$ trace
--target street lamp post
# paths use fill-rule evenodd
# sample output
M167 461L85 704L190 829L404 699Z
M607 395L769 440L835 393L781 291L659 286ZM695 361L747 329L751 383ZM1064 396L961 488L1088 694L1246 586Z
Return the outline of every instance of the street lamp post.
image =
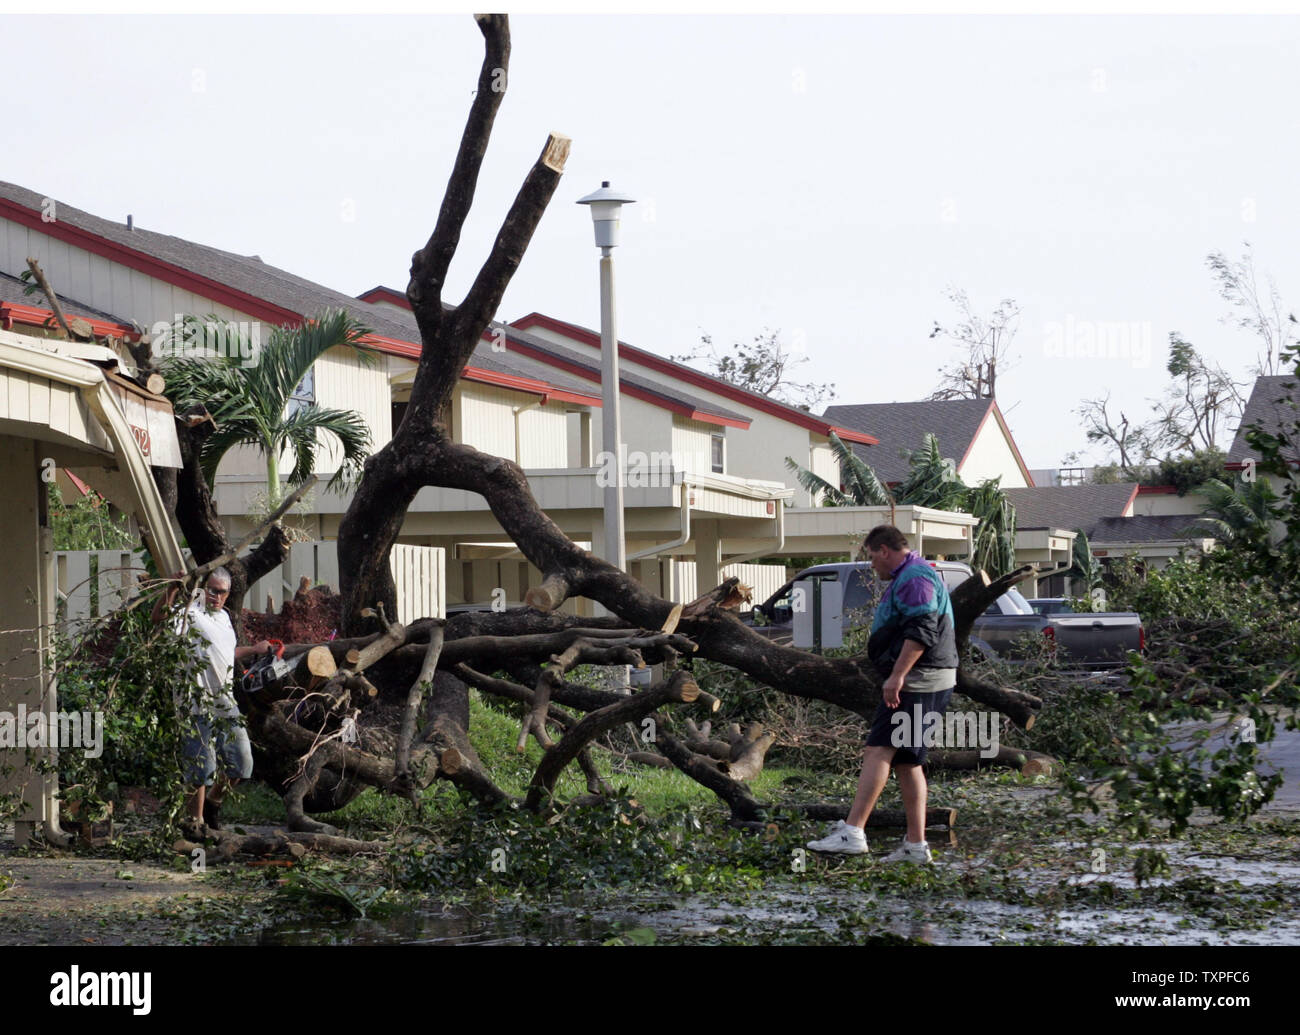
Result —
M620 569L626 569L623 502L624 460L621 439L618 354L612 249L619 244L620 206L636 201L631 196L610 189L609 181L604 181L600 190L579 199L578 203L590 206L595 232L595 243L601 250L600 268L602 387L602 450L612 453L615 476L604 488L604 558Z

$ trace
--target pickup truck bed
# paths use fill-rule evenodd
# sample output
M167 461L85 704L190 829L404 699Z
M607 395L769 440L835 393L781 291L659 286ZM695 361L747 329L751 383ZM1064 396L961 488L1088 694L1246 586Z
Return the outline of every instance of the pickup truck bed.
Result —
M1037 614L1014 588L999 598L973 623L972 644L1000 656L1013 655L1016 642L1026 636L1047 636L1054 642L1061 662L1073 668L1113 668L1123 666L1128 651L1144 648L1144 632L1137 612L1111 612L1045 615ZM882 584L876 579L869 563L822 565L806 569L752 611L741 615L742 619L775 642L791 644L793 617L790 607L791 591L795 583L809 580L830 579L844 583L843 629L869 625ZM961 562L932 562L950 591L971 576L971 569Z

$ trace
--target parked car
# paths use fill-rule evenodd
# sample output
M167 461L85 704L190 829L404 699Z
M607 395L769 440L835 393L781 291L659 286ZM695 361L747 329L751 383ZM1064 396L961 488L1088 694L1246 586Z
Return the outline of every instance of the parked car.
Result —
M976 650L1002 657L1015 657L1017 644L1024 636L1045 636L1052 642L1062 663L1077 668L1114 668L1124 665L1128 651L1144 649L1145 633L1137 612L1116 612L1046 615L1037 613L1015 587L996 599L974 623L970 642ZM841 617L844 631L869 625L883 584L876 579L870 564L865 562L820 565L803 570L752 611L743 613L740 618L776 643L792 644L793 623L792 592L796 583L822 580L841 581L844 585ZM972 575L970 567L960 561L929 562L939 572L950 592Z
M1071 598L1057 597L1055 598L1028 598L1027 602L1034 611L1039 614L1052 614L1073 613L1073 606Z

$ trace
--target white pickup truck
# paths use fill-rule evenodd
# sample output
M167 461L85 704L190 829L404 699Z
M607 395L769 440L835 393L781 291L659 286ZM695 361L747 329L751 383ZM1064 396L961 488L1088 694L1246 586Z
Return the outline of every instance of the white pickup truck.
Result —
M1026 636L1046 636L1054 645L1061 663L1074 668L1116 668L1125 664L1127 652L1144 650L1145 632L1137 612L1115 612L1039 615L1014 587L993 602L972 626L971 643L975 649L1005 657L1014 657L1016 642ZM756 630L778 642L792 642L792 590L796 583L820 580L843 581L842 621L844 630L869 624L883 583L877 580L868 562L820 565L802 571L764 602L740 617ZM940 561L930 563L939 572L950 592L973 574L970 568L962 562Z

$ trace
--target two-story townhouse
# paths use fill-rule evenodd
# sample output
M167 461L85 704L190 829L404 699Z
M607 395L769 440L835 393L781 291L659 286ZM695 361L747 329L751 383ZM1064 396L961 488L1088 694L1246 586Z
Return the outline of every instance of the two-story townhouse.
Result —
M376 449L390 440L421 350L410 312L349 297L248 256L201 245L124 222L110 221L12 184L0 183L0 272L16 278L35 255L58 292L141 332L185 314L211 315L256 331L277 324L295 324L328 307L345 307L373 330L366 343L378 362L367 364L340 352L324 356L300 391L323 404L357 410L365 417ZM627 532L631 571L658 592L678 598L694 591L693 560L701 560L700 582L715 578L724 566L781 550L785 501L794 493L780 480L748 476L731 455L722 472L715 469L714 429L748 431L750 415L674 385L655 383L629 369L623 385L629 458L648 458L627 474ZM493 325L456 386L452 423L458 439L522 463L539 504L576 541L601 550L602 502L599 464L599 386L586 363L521 331ZM480 496L430 487L419 494L402 529L402 541L447 549L447 603L487 604L496 588L517 602L538 575L505 537ZM245 532L265 482L265 461L252 449L232 450L219 469L213 496L232 534ZM334 537L348 497L318 490L313 505L312 532L326 541ZM317 474L324 482L337 466L337 457L327 448L319 450Z
M830 444L831 433L856 450L871 448L892 431L886 426L841 420L829 412L820 416L732 384L629 343L619 341L620 367L661 385L688 385L693 393L716 404L741 407L751 418L751 425L743 434L729 430L713 432L714 455L761 477L792 484L793 496L784 512L783 546L779 552L787 556L822 556L846 553L846 544L877 523L890 522L905 530L914 546L928 555L965 556L970 552L974 522L971 516L916 507L861 507L827 508L810 492L797 485L786 464L787 457L834 485L840 482L839 467ZM600 335L592 329L535 312L512 322L510 327L526 329L539 338L587 357L589 363L600 353Z

